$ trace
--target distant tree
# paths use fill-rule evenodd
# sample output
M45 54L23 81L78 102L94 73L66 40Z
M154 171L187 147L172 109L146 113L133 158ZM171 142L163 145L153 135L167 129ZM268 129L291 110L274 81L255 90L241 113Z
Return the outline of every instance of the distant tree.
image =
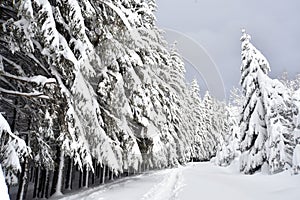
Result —
M230 90L229 103L230 104L237 107L238 108L242 109L243 104L245 100L245 97L241 89L236 87L234 87Z
M239 111L238 107L229 105L227 106L228 118L228 129L225 133L220 135L219 138L218 148L217 151L215 161L216 164L222 166L226 166L230 164L234 159L240 155L239 148L239 140L240 130L238 121L239 119Z
M190 87L191 102L190 104L192 116L192 120L194 120L190 123L194 124L193 132L192 151L192 159L196 161L200 161L207 160L208 158L208 152L204 149L205 137L204 137L207 132L206 127L204 121L204 113L203 106L200 95L200 88L197 81L195 79L191 82Z
M293 120L295 127L293 134L295 145L296 145L293 151L293 154L292 167L295 174L298 174L300 170L300 89L299 89L293 93L293 102L295 105L294 116L294 120Z
M217 146L218 142L219 134L221 134L218 129L221 128L219 125L220 120L218 114L220 113L215 113L216 110L219 105L217 104L220 103L214 100L216 99L213 99L208 91L207 90L202 100L203 106L203 116L204 132L203 134L204 138L203 140L204 148L207 154L206 159L208 160L214 156L216 155Z
M269 80L267 85L263 85L264 89L264 98L266 103L267 111L266 119L267 123L268 131L268 140L266 144L267 162L270 168L270 173L275 173L282 170L290 168L292 161L292 154L294 146L293 137L292 133L294 128L293 119L294 116L293 111L295 106L291 100L291 96L286 87L279 81L275 79L276 80Z
M288 76L288 72L283 72L283 73L279 78L279 79L284 85L288 90L291 90L291 94L292 93L299 89L300 87L300 74L297 74L295 77L295 79L290 79L289 74Z

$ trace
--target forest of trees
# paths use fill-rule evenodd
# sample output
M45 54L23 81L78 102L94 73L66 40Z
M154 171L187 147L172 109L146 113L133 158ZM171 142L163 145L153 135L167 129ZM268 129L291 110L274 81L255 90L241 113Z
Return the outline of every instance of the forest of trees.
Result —
M207 92L201 98L199 85L196 80L189 83L185 80L185 69L183 60L174 45L169 44L163 39L162 31L157 28L155 14L156 4L154 0L16 0L14 1L2 1L0 5L0 164L12 199L49 198L69 191L101 184L111 180L149 170L173 167L192 161L209 161L212 157L218 165L229 165L235 158L240 156L242 173L252 174L265 166L273 173L292 168L296 174L300 167L300 77L291 82L285 75L281 81L270 79L267 74L270 68L266 59L250 42L250 36L243 31L242 42L241 92L237 89L232 91L231 100L229 105L214 98Z
M21 0L19 1L4 1L0 6L0 46L0 119L1 147L0 161L11 196L16 199L35 198L47 198L53 195L60 195L65 191L103 183L112 179L152 169L172 167L194 160L208 160L216 154L219 133L225 133L228 127L225 123L225 104L216 100L208 93L201 99L199 95L199 87L196 81L187 85L184 76L185 71L184 64L174 45L169 45L164 41L161 31L156 27L154 13L156 6L154 0L119 0L115 1L83 0L74 1L68 0Z

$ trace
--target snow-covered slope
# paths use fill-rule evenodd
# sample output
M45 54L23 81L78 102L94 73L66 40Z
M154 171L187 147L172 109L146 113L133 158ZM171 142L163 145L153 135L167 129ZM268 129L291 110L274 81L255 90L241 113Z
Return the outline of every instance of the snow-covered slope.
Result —
M215 166L210 162L196 163L190 163L185 167L181 167L173 169L169 169L126 178L107 185L84 191L63 198L60 200L74 200L78 199L85 200L149 200L194 200L198 199L223 200L253 200L279 200L283 199L294 200L298 200L300 196L300 176L291 176L289 171L270 176L261 172L251 176L247 175L243 175L238 172L238 161L236 160L227 168Z

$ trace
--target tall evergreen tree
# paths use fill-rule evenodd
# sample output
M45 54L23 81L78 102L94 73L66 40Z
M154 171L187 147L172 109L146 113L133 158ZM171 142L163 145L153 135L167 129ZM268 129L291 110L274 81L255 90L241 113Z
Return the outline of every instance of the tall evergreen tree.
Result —
M263 98L262 89L263 89L261 84L265 75L270 71L269 63L266 59L250 42L251 37L243 30L241 39L242 45L242 54L241 77L240 83L242 87L245 98L240 120L241 132L241 151L242 153L240 161L240 170L246 173L253 173L260 168L266 160L266 154L264 146L268 136L267 133L267 123L265 118L266 114L266 106Z
M200 89L198 84L196 80L194 79L191 84L190 86L191 102L190 104L192 116L192 124L194 124L193 134L192 149L192 159L195 161L201 161L209 159L207 155L208 153L204 147L204 143L207 142L205 136L206 133L207 135L206 125L204 122L204 112L203 107L204 109L200 96Z
M264 163L268 165L272 173L282 170L291 165L291 158L293 146L292 136L293 124L292 125L293 114L292 110L293 104L291 100L290 94L283 84L277 80L270 79L267 74L270 69L268 62L264 56L250 43L250 36L244 32L241 38L242 44L242 60L241 73L242 71L241 83L245 97L240 123L241 125L241 150L242 152L240 170L246 173L253 173L261 168Z
M218 121L217 120L217 113L214 113L214 112L216 108L216 102L207 90L203 98L203 111L204 115L203 116L204 126L204 130L203 134L204 138L203 137L204 148L207 154L206 159L208 160L214 156L216 155L217 146L218 142L219 134L216 129L218 125L213 123Z

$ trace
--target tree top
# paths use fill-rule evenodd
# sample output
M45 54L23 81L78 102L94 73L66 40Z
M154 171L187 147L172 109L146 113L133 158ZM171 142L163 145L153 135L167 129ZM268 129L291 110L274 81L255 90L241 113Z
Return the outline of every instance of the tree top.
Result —
M244 28L240 31L242 31L242 35L240 39L241 42L248 42L246 43L250 42L251 38L251 36L250 35L246 33L246 29Z

